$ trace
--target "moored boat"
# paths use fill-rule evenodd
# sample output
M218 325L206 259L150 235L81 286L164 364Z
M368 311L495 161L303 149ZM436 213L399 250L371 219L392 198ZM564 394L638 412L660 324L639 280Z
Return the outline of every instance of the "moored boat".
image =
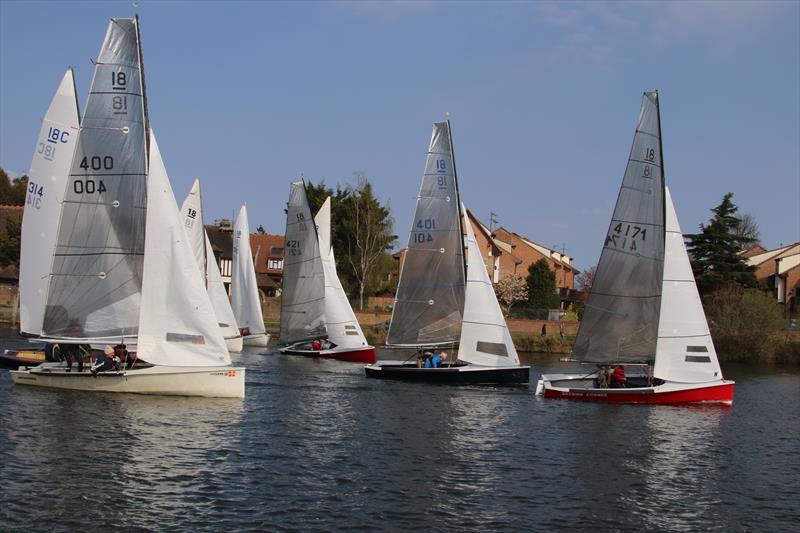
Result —
M545 397L616 403L687 403L702 402L732 404L734 383L723 378L694 278L671 196L664 179L659 100L658 92L644 93L640 114L628 163L572 355L577 361L593 367L586 371L569 374L543 375L537 386L537 393ZM619 368L620 377L627 367L631 372L610 387L605 375L610 367Z

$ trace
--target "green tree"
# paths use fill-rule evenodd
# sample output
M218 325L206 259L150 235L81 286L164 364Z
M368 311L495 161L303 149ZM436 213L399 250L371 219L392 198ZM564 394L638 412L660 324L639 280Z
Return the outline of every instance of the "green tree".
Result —
M545 259L541 259L529 266L528 271L527 283L528 291L528 306L533 309L554 309L559 307L559 297L556 288L556 278L555 273L549 267L548 263Z
M724 195L721 204L710 210L715 214L706 225L700 224L701 233L695 234L687 234L688 243L687 248L692 260L692 267L700 295L708 294L733 281L745 287L754 287L758 284L754 274L755 267L748 265L739 253L755 241L753 237L740 233L742 221L736 214L738 208L732 201L733 192Z
M382 205L375 197L370 182L360 173L356 173L357 182L356 186L348 188L346 197L340 201L342 217L338 217L342 230L343 245L341 254L337 248L335 252L348 273L353 276L358 292L360 309L364 309L364 298L368 293L368 286L376 267L396 241L396 235L392 234L393 221L389 207Z
M0 205L24 205L26 193L28 177L25 175L12 179L8 175L1 167L0 170Z
M0 234L0 266L15 265L19 265L21 236L21 216L16 213L8 213L4 230Z

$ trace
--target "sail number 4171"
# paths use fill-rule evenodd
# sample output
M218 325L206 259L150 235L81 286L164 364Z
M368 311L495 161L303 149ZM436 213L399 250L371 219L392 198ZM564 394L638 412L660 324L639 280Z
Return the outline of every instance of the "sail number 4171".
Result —
M605 242L605 246L610 246L614 248L624 250L622 251L636 252L638 249L637 240L640 244L646 240L647 229L637 226L629 224L624 225L620 222L613 227Z

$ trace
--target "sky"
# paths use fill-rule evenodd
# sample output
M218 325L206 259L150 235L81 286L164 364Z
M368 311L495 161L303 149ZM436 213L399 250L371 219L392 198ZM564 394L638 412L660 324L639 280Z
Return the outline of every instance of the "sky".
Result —
M494 211L500 225L573 257L579 270L597 263L628 157L643 91L660 90L665 175L684 234L695 232L728 191L742 212L755 216L765 247L800 241L800 1L731 2L468 2L448 1L316 2L158 1L96 2L0 1L0 166L16 176L28 170L41 121L66 67L74 66L82 110L96 58L110 18L139 14L150 117L179 205L196 177L201 177L206 222L232 217L246 201L252 230L261 223L268 232L282 234L290 182L301 177L330 186L354 184L357 171L366 175L379 198L391 206L400 249L406 244L433 123L450 117L462 200L485 224Z

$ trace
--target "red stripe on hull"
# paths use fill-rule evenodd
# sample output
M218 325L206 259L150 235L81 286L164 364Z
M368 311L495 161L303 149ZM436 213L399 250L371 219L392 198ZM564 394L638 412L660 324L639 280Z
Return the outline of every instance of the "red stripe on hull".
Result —
M687 403L698 403L702 402L732 404L734 384L730 383L707 387L684 390L678 390L659 392L655 389L645 389L640 392L634 392L629 389L624 393L616 392L609 388L607 392L594 389L584 391L576 390L564 390L545 388L544 393L544 398L555 398L606 403L672 404Z
M376 362L376 354L374 346L368 348L343 351L318 352L306 350L294 350L288 349L281 352L287 355L296 355L319 358L366 364L372 364Z

